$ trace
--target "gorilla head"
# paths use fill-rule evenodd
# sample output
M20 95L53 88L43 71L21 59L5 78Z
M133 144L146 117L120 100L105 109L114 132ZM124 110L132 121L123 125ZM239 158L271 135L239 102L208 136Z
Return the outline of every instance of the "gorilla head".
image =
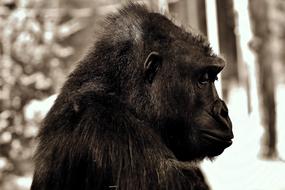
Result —
M111 53L113 61L109 61L111 69L115 69L112 75L118 77L114 80L119 82L118 93L119 99L124 101L137 117L144 121L151 123L151 127L155 129L161 135L162 139L179 160L190 160L216 156L222 153L225 148L231 145L233 136L231 123L226 105L219 97L215 88L214 82L217 78L217 74L224 68L225 64L223 60L213 53L208 43L203 37L187 32L182 28L175 25L167 18L157 13L147 13L138 6L131 6L119 12L122 16L115 15L109 18L109 25L106 26L105 31L112 27L115 30L103 34L104 42L109 42L108 48L112 47L116 48L116 55L113 49L104 50ZM112 85L117 84L111 80Z

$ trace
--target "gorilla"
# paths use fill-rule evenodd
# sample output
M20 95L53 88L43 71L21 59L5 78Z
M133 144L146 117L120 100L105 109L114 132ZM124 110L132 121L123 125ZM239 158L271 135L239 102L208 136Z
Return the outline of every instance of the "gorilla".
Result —
M176 25L166 17L158 13L148 11L144 6L136 4L129 4L118 11L106 17L98 39L68 78L53 106L43 121L38 138L39 142L35 155L35 170L31 190L102 190L106 189L137 190L204 190L209 189L197 163L205 158L213 158L219 155L232 144L233 133L227 107L217 94L214 83L217 78L217 74L225 67L225 62L213 53L208 43L204 38Z

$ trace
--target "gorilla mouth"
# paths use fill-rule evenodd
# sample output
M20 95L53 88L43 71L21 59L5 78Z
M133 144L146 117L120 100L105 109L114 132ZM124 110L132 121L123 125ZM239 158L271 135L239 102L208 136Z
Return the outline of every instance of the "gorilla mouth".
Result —
M226 136L221 136L217 134L212 132L209 132L205 133L204 131L203 136L206 138L212 141L218 142L220 144L225 145L223 146L228 147L232 144L232 140L233 136L232 135Z

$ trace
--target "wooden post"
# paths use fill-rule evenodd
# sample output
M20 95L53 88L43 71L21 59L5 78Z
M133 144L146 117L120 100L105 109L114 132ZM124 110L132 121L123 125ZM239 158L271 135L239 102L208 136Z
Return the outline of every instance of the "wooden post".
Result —
M206 7L205 0L198 0L197 3L198 15L197 13L198 21L199 31L206 36L208 36L207 32L207 28L206 11Z
M272 0L249 0L249 7L252 24L252 29L255 37L251 44L257 55L258 68L259 74L259 87L261 104L262 118L263 123L265 128L264 139L264 145L262 154L266 158L273 159L277 158L277 151L276 144L277 140L276 135L276 116L275 93L275 83L273 71L274 63L274 48L272 48L272 43L274 35L270 27L270 19L269 17Z
M233 4L233 0L226 0L228 1L220 0L216 0L217 4L218 31L219 35L219 40L220 52L222 56L226 59L227 64L223 71L222 78L222 86L223 86L222 90L224 99L228 100L228 92L229 92L232 85L236 85L239 81L238 77L237 60L237 48L235 32L235 21Z
M206 0L206 9L207 27L207 32L209 41L215 53L219 54L220 52L219 40L218 31L217 14L216 1L210 0ZM219 96L222 98L222 87L221 80L220 80L215 83ZM221 76L218 77L221 78Z
M168 0L159 0L159 12L163 14L168 13L169 13L168 2Z

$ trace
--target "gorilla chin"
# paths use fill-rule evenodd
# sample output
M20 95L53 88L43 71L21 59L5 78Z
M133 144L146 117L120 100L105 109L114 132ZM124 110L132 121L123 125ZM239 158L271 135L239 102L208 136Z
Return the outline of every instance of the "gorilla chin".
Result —
M230 139L218 137L211 134L203 134L203 137L207 142L209 149L207 153L207 156L210 157L214 157L220 155L227 147L231 146L232 142L232 140Z
M204 141L205 145L207 148L207 156L210 157L214 157L220 155L227 147L231 146L233 137L233 135L231 132L228 136L225 132L221 133L220 131L216 130L209 130L207 131L203 131L201 138L202 138L202 141ZM216 125L215 129L219 128Z
M206 156L211 158L219 155L228 147L233 143L232 140L234 137L232 130L232 124L228 116L228 114L223 115L221 114L214 114L213 112L209 112L205 110L204 110L199 114L198 118L194 119L194 122L196 126L197 133L200 134L200 138L202 143L203 144L206 151Z

